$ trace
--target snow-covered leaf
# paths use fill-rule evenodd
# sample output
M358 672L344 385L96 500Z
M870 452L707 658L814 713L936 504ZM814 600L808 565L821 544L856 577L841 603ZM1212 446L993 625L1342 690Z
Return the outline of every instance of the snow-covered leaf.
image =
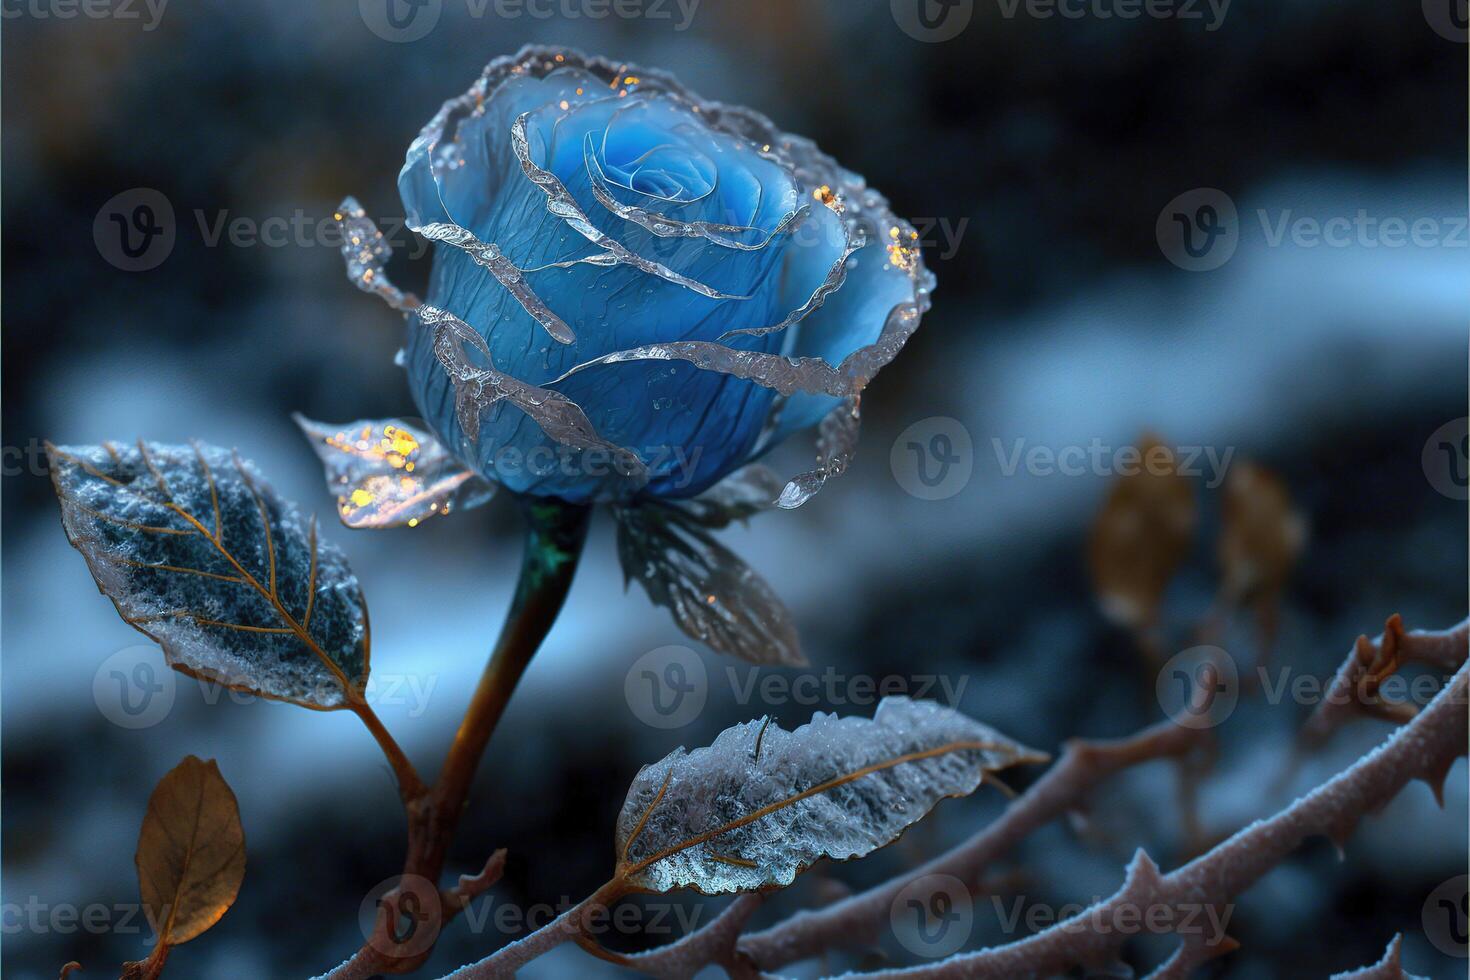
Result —
M337 496L338 513L343 523L355 529L376 529L418 525L422 521L458 508L469 509L489 501L495 493L495 486L469 470L428 433L401 420L362 420L338 426L319 423L298 414L292 416L305 434L324 465L329 492Z
M277 496L251 466L229 451L203 445L167 446L140 442L134 446L46 447L68 537L84 556L101 591L112 599L123 619L162 645L169 663L181 671L265 696L323 709L346 707L350 690L359 693L369 674L368 615L359 586L341 551L318 539L315 517L305 518L294 504Z
M688 887L710 895L789 885L797 874L822 858L838 860L860 857L894 840L944 798L972 793L987 774L1020 763L1044 761L1044 756L957 712L930 702L890 696L882 702L872 720L818 713L810 723L788 733L767 719L738 725L721 733L710 747L677 751L640 771L628 793L617 826L618 875L630 885L660 893Z
M753 663L799 666L806 664L790 614L768 584L732 552L717 542L700 524L700 517L680 508L650 501L618 510L618 552L626 579L638 579L654 603L669 609L677 625L689 636L715 649Z

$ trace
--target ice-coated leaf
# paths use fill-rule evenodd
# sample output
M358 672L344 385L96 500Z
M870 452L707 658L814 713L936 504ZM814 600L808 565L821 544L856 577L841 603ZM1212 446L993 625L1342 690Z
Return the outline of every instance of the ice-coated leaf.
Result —
M618 510L618 551L625 578L638 580L656 605L667 607L682 631L716 650L756 664L806 665L791 615L767 583L733 553L716 541L700 524L700 517L676 507L648 501Z
M959 713L931 702L885 697L872 720L816 713L811 722L789 733L767 719L740 724L721 733L710 747L686 751L682 747L639 773L630 789L617 824L618 875L634 886L660 893L684 887L715 895L791 884L796 875L822 858L841 860L860 857L893 841L946 797L967 795L979 786L986 774L1020 763L1044 761L1046 757Z
M293 418L305 434L324 465L328 490L338 498L338 513L343 523L352 528L414 527L427 518L448 514L453 508L473 508L491 500L497 488L464 467L446 448L425 432L398 419L380 421L362 420L338 426L316 422L296 413Z
M141 443L131 446L46 447L68 537L84 556L100 590L113 601L123 619L159 643L172 667L240 689L320 709L343 708L366 681L369 669L367 610L357 581L340 550L318 539L315 517L304 517L294 504L274 494L251 465L229 451L203 445L173 446Z
M205 762L190 755L160 780L149 799L135 857L143 904L159 931L158 942L171 946L186 943L216 924L234 902L244 876L246 859L244 836L236 798L213 760Z

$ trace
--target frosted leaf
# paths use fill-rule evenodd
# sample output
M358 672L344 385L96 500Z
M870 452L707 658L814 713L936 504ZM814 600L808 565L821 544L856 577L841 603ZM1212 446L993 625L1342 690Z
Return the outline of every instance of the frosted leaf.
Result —
M478 440L481 412L501 401L508 401L525 412L556 442L575 449L604 451L611 455L616 476L631 482L635 488L647 482L647 469L636 453L602 439L581 408L562 394L526 383L496 370L487 342L468 324L449 313L426 305L417 312L422 325L435 329L434 349L436 357L449 375L455 388L456 414L461 427L470 440ZM473 349L483 363L476 365L465 345Z
M716 371L772 389L785 396L802 393L848 398L860 394L876 373L894 358L920 323L919 308L903 303L892 312L876 342L856 350L835 367L818 357L790 357L766 352L737 350L716 342L702 341L678 341L645 345L604 355L579 364L551 383L559 383L574 374L596 366L644 360L685 361L701 370Z
M498 246L482 242L462 226L442 223L431 223L415 228L419 233L431 240L448 244L466 251L476 264L490 272L496 279L547 332L553 339L563 344L573 344L577 339L572 329L541 300L526 281L522 271L503 255Z
M825 484L828 480L841 475L846 469L856 451L860 433L860 416L858 400L854 398L846 400L824 418L818 430L818 465L816 469L800 475L788 483L776 502L781 509L796 509L808 502Z
M681 509L649 501L636 506L618 509L618 551L625 578L638 580L655 604L668 608L681 631L716 650L756 664L802 665L806 663L790 613L765 581L701 527L698 518Z
M767 719L740 724L721 733L710 747L677 751L639 772L630 789L617 824L618 874L631 885L658 893L689 887L709 895L788 886L798 874L820 859L842 860L860 857L897 839L942 799L974 792L987 773L1046 758L964 715L931 702L891 696L883 700L872 720L816 713L811 722L789 733Z
M355 198L347 196L334 214L341 237L341 251L346 264L348 277L360 290L377 295L391 307L402 312L409 312L420 306L420 300L412 294L402 292L387 278L384 268L393 253L384 236Z
M497 488L466 468L443 446L430 435L398 419L382 421L362 420L339 426L326 425L297 414L292 417L305 434L324 465L328 490L337 497L339 517L346 526L356 529L375 529L417 525L427 518L450 513L453 508L473 508L491 500Z
M113 601L123 619L160 644L170 665L180 671L269 697L324 709L347 707L349 686L359 692L369 673L367 610L357 581L341 552L318 538L315 518L305 518L294 504L277 496L239 455L215 447L144 444L133 446L46 447L68 537L83 555L101 591Z
M612 263L627 265L715 300L749 300L750 296L727 294L676 272L661 264L638 255L597 228L580 207L562 182L552 173L536 165L531 158L526 130L527 113L518 118L512 129L512 145L525 175L546 194L548 212L564 220L569 226L599 247L605 249Z

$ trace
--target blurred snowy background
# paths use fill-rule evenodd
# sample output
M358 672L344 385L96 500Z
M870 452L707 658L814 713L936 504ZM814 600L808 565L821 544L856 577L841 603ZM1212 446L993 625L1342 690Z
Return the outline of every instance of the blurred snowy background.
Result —
M1111 477L1011 471L1013 447L1128 446L1143 432L1265 464L1285 481L1311 532L1285 598L1277 665L1301 675L1329 676L1357 636L1401 611L1410 626L1447 627L1466 613L1466 504L1434 486L1421 457L1436 430L1465 416L1470 280L1465 222L1466 48L1448 9L1406 1L1237 0L1222 19L1148 18L1032 16L1025 5L975 0L968 24L943 43L916 40L888 0L712 0L642 4L643 18L568 16L602 8L568 0L526 7L430 0L435 23L416 41L386 41L376 0L116 3L100 18L48 0L5 5L4 61L3 974L44 978L75 957L95 976L145 952L143 934L73 925L55 910L136 903L133 847L152 784L186 753L215 758L239 797L250 856L240 900L214 931L173 954L171 976L301 978L337 962L360 943L358 908L401 861L401 816L383 760L356 718L208 696L182 676L157 723L129 731L105 713L109 657L159 659L115 614L65 540L38 451L40 440L199 439L240 448L287 494L330 516L318 465L288 413L335 421L414 412L393 357L402 329L391 312L347 284L335 246L314 228L350 192L376 217L398 213L394 181L408 142L444 99L463 90L487 60L530 41L567 44L674 71L702 95L757 107L862 173L929 234L940 291L922 330L865 397L866 435L853 469L798 513L766 515L725 537L793 606L819 683L817 700L746 695L750 669L702 650L709 700L691 724L669 732L644 725L623 692L637 657L683 638L638 590L624 595L607 522L599 524L569 605L491 744L450 867L464 872L504 845L511 862L490 909L578 899L608 877L614 817L637 767L766 711L791 728L819 709L871 714L845 682L866 677L964 684L959 706L1024 741L1054 751L1066 737L1122 735L1161 716L1133 641L1099 614L1086 570L1086 533ZM1394 931L1407 931L1406 966L1434 978L1464 974L1421 931L1424 899L1466 867L1466 767L1459 763L1444 811L1417 785L1359 831L1343 863L1319 841L1242 898L1230 926L1244 947L1216 968L1229 977L1307 977L1373 962ZM408 532L329 532L347 551L372 607L375 674L402 682L378 710L423 770L434 772L503 615L518 560L514 513L503 502ZM1109 894L1139 844L1167 867L1181 857L1172 768L1157 765L1114 783L1097 803L1092 836L1049 827L1005 863L997 894L1043 908ZM1221 760L1202 797L1207 830L1222 833L1271 812L1382 738L1379 722L1345 731L1287 786L1272 787L1306 706L1251 699L1223 726ZM985 792L955 803L872 860L817 871L757 920L819 899L826 878L860 886L960 839L1003 805ZM1237 209L1235 254L1210 272L1177 268L1155 235L1165 205L1194 188L1217 188ZM969 482L938 502L906 493L900 432L932 418L955 418L971 441ZM110 198L140 187L159 191L172 210L173 247L155 268L133 272L94 227ZM1191 559L1168 593L1166 653L1182 648L1215 594L1219 491L1199 487L1202 523ZM450 927L429 967L443 972L515 938L484 918ZM526 975L616 972L569 947ZM990 901L979 900L971 945L1011 939ZM1377 230L1314 242L1307 224L1362 216ZM392 268L401 286L422 288L428 260L402 253ZM1242 616L1222 644L1248 666L1256 635ZM885 952L846 951L824 966L873 965ZM1426 232L1394 238L1386 220Z

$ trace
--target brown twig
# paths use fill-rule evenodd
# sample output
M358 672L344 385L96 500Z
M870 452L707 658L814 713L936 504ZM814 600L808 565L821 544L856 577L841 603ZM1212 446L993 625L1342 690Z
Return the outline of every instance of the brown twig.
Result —
M360 980L381 973L408 973L422 965L432 951L432 943L405 945L394 938L394 909L404 889L427 879L441 898L422 927L435 934L498 877L504 852L493 854L480 876L462 879L456 888L438 892L437 884L460 819L471 782L489 740L526 668L553 625L570 589L590 524L591 509L550 500L527 502L525 508L529 529L519 581L504 627L448 753L436 784L404 797L408 823L408 845L402 873L406 883L386 893L374 932L354 955L324 976L329 980Z
M1422 779L1439 795L1452 762L1467 752L1467 687L1470 683L1470 666L1462 667L1427 708L1374 751L1276 815L1247 827L1203 856L1164 876L1141 849L1134 857L1122 887L1115 895L1040 933L1006 945L953 957L941 963L868 975L885 978L1007 978L1053 974L1078 966L1108 962L1152 910L1166 910L1165 922L1180 923L1189 909L1226 905L1312 836L1327 836L1341 848L1364 815L1384 805L1413 779ZM1179 937L1187 948L1164 965L1172 977L1171 963L1195 964L1232 948L1224 936L1213 941L1193 933Z
M1332 976L1330 980L1424 980L1404 972L1401 961L1402 934L1396 934L1389 944L1383 957L1375 964L1359 969L1337 973Z
M1383 632L1375 641L1360 635L1318 705L1301 730L1299 748L1310 750L1325 744L1338 730L1356 718L1371 717L1402 725L1417 713L1412 704L1384 699L1381 690L1383 682L1397 671L1402 664L1414 662L1453 672L1467 660L1467 643L1470 639L1470 619L1445 631L1405 631L1400 615L1396 614L1388 618Z
M832 946L870 941L888 919L892 903L907 884L929 875L944 874L977 883L986 869L1031 833L1081 805L1098 784L1120 771L1155 759L1184 757L1212 739L1208 729L1184 727L1167 720L1122 740L1092 742L1075 740L1066 744L1057 763L990 824L962 844L917 869L820 910L803 912L772 928L741 938L738 951L767 971L818 954ZM1212 684L1201 684L1201 690L1212 696Z

